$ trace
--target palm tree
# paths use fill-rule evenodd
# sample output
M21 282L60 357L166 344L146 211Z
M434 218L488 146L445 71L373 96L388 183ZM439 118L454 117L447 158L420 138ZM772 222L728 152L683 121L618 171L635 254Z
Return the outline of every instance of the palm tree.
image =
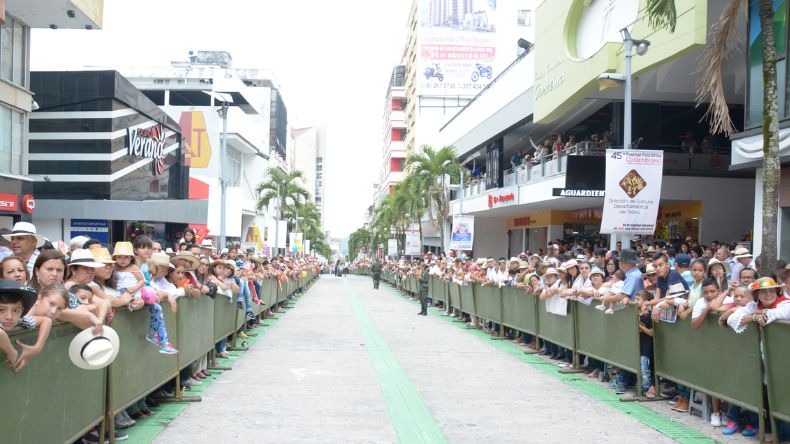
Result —
M773 0L759 0L759 13L762 36L763 112L763 178L761 267L765 270L774 270L778 255L777 242L777 221L780 168L779 151L779 125L776 62L776 42L773 23ZM701 76L698 83L697 94L698 104L707 98L710 102L706 116L710 119L711 133L722 133L729 136L735 131L726 101L721 72L722 62L729 52L737 25L737 20L743 6L747 4L747 0L729 0L716 24L712 27L707 47L701 63ZM656 28L666 28L674 32L677 19L674 0L647 0L646 11L651 25Z
M420 184L416 177L408 174L401 183L396 188L397 198L401 201L401 205L409 219L410 224L415 222L419 228L420 244L420 251L424 251L423 244L423 232L420 220L422 216L425 212L428 204L426 198L427 194L421 189ZM405 244L405 234L403 241Z
M276 215L277 219L281 219L284 215L289 215L288 222L292 226L295 219L295 206L310 199L310 193L303 186L303 172L296 170L287 173L276 167L268 167L267 172L269 180L265 182L261 182L256 188L256 193L258 197L258 201L256 207L258 212L263 212L273 200L277 203L279 214Z
M452 146L446 146L436 150L427 145L423 145L420 152L413 152L408 155L406 161L406 170L415 182L415 186L423 192L429 217L439 231L441 240L440 244L443 250L445 239L445 224L448 220L450 208L446 185L439 181L447 174L452 184L459 182L460 170L461 166L458 162Z
M359 228L349 236L348 244L349 252L349 259L353 260L364 245L369 245L372 239L372 233L365 228Z

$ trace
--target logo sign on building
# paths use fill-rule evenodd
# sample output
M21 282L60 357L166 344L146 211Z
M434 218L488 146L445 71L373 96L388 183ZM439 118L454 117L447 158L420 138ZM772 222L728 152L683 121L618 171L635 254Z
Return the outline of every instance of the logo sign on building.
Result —
M553 188L553 196L562 197L604 197L605 191L603 190L575 189L561 188Z
M207 168L212 154L212 149L203 112L199 111L186 111L181 114L179 122L182 131L186 156L186 165L192 168Z
M405 241L406 241L404 254L410 256L417 256L421 254L420 247L420 237L419 232L406 232L405 237Z
M29 214L34 212L36 203L34 198L31 194L27 194L22 197L22 211Z
M609 149L606 153L606 186L602 219L600 233L615 233L649 235L655 232L657 215L660 203L663 167L663 150L615 150Z
M18 198L16 194L0 193L0 212L18 212Z
M161 124L157 124L147 128L127 128L128 140L128 155L154 159L160 159L164 157L165 141L165 137L163 128Z
M449 248L452 250L472 250L474 238L474 216L453 216L453 221Z
M488 206L489 208L505 206L514 204L516 202L515 197L515 193L512 192L507 194L488 194Z
M82 219L71 219L70 233L70 237L73 238L77 236L86 236L100 241L103 243L109 243L109 222L106 220Z

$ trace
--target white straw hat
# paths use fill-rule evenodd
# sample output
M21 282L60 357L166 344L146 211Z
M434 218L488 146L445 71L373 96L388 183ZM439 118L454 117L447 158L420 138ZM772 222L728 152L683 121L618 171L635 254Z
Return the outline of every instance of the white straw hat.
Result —
M77 334L72 340L69 346L69 356L71 360L77 367L88 370L101 369L111 364L118 355L120 344L119 338L115 330L108 326L104 326L102 335L94 336L92 332L93 328L91 327Z
M37 240L36 248L39 248L43 246L47 239L43 236L37 234L36 228L34 224L27 222L17 222L13 227L11 233L3 235L4 238L10 242L13 237L24 236L34 236Z

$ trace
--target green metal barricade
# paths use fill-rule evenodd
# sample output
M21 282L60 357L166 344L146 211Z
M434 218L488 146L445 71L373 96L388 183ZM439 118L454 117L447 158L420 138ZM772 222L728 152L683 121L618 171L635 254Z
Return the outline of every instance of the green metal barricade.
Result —
M261 293L259 296L263 305L263 309L268 309L275 303L276 299L276 282L272 279L263 279L261 285Z
M474 286L468 285L461 285L460 288L461 310L462 312L470 314L472 316L476 316L477 312L475 292Z
M641 373L639 335L639 311L636 305L630 304L610 315L580 302L573 302L575 306L576 330L576 347L577 351L636 374L638 379L637 389L641 391Z
M435 277L431 277L430 282L430 293L431 297L434 302L447 302L447 297L444 284L442 280Z
M701 328L695 330L691 328L690 318L684 321L679 319L675 324L661 322L656 323L654 333L655 374L756 412L763 408L763 400L759 329L749 326L742 334L737 334L729 328L723 328L718 325L719 314L710 314Z
M456 283L451 282L447 284L449 288L448 293L451 307L460 311L461 311L461 286Z
M790 353L786 350L790 340L790 324L783 321L778 321L770 324L762 329L763 347L765 358L766 377L770 416L772 421L772 430L777 430L776 420L790 422L790 387L787 383L787 371L790 367Z
M540 326L538 335L542 338L546 340L572 350L575 351L575 334L574 307L569 300L567 312L565 316L547 312L546 307L546 300L538 299L538 325Z
M502 291L503 316L502 323L506 326L522 332L538 335L537 298L535 295L525 293L524 289L512 287L504 287Z
M406 288L407 292L413 295L418 295L419 293L419 289L417 279L415 276L408 276L407 280L407 284Z
M112 417L118 412L148 394L166 382L176 377L178 373L177 355L166 355L159 353L158 347L144 339L149 329L150 313L146 308L132 312L119 309L111 325L118 334L121 345L116 359L108 368L108 399L109 413ZM161 305L170 342L179 347L179 335L176 316L166 302Z
M52 328L44 348L40 354L18 374L13 373L4 363L0 367L0 389L5 405L0 416L0 428L3 442L14 443L54 443L73 442L100 422L104 416L105 404L106 370L83 370L72 364L68 355L69 344L79 330L70 324L56 323ZM12 345L18 340L31 346L38 336L38 330L9 332Z
M236 330L237 312L239 311L235 302L235 298L230 298L218 293L214 301L214 326L213 331L215 344L230 335Z
M476 315L490 321L500 324L502 323L502 288L494 285L484 285L477 283L474 287L476 306Z
M178 369L180 370L203 356L214 347L214 300L205 296L197 298L181 298L178 303L178 309L176 314L177 334L176 348L180 351L177 355Z
M281 281L276 284L277 292L277 297L276 302L281 302L287 299L287 282L285 282Z

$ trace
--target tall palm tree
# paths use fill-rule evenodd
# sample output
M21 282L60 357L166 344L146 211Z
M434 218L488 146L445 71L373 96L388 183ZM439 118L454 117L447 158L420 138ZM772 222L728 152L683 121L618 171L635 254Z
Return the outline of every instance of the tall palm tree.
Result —
M777 223L780 168L779 151L779 125L776 64L776 41L773 22L773 0L759 0L759 13L762 36L763 112L763 181L762 218L762 242L761 253L763 269L774 270L778 256L777 239ZM711 133L722 133L729 136L735 131L726 101L721 70L722 63L732 46L740 12L748 4L748 0L729 0L718 21L711 29L707 47L701 63L701 74L697 89L697 103L709 100L709 106L706 115L710 119ZM650 24L656 28L666 28L674 32L677 19L674 0L647 0L646 10Z
M439 181L446 175L450 177L451 183L458 183L460 175L460 165L457 160L454 150L452 146L446 146L436 150L424 144L419 152L413 152L408 155L406 161L406 172L413 177L416 185L424 194L429 217L433 222L440 234L440 244L444 250L445 234L445 225L448 219L450 210L449 200L446 185Z
M405 214L409 215L410 223L416 223L419 229L420 245L420 251L424 251L423 241L424 243L422 225L420 222L422 216L425 212L428 204L426 198L427 194L421 188L420 183L415 176L407 175L396 189L399 198L402 202L402 206L405 210Z
M372 237L372 233L367 229L363 227L358 229L349 236L348 244L349 252L349 259L353 260L357 255L363 246L370 245Z
M259 183L256 189L258 200L256 207L258 212L264 212L272 201L276 201L279 212L276 216L279 219L286 215L290 215L289 224L292 227L295 220L295 213L294 208L299 204L310 200L310 194L302 185L304 180L302 171L296 170L286 173L282 169L275 167L269 167L267 170L268 180L264 182ZM281 235L285 236L285 232Z

